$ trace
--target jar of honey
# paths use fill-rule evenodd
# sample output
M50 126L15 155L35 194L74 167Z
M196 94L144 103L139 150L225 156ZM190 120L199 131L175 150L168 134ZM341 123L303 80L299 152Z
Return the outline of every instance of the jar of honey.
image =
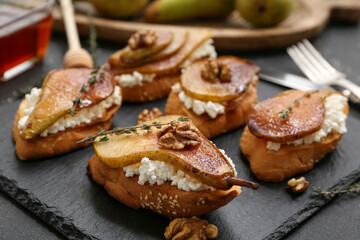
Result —
M56 0L13 0L5 1L1 0L0 3L0 81L6 81L10 79L33 66L37 62L42 60L45 56L51 33L52 24L51 8Z

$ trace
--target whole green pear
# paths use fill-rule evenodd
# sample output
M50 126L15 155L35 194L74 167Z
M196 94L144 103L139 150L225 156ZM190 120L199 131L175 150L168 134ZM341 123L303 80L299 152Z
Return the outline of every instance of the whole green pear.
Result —
M121 19L128 18L132 16L141 10L145 7L149 0L87 0L92 3L101 15L106 17L117 18Z
M235 0L156 0L149 4L145 11L145 19L150 22L168 22L183 21L195 19L212 19L221 18L226 16L234 10Z
M279 23L289 16L293 8L294 0L237 0L236 4L236 8L244 19L250 23L256 26L261 27L268 27L273 26Z

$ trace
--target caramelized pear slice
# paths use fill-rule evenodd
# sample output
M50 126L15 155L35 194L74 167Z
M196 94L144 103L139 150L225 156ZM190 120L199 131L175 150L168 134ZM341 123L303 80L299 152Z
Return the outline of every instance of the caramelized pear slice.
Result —
M185 69L181 76L180 82L183 90L189 96L204 101L208 101L219 102L232 100L238 97L245 92L248 87L259 70L259 68L251 62L237 57L229 56L223 56L216 59L218 62L226 64L230 67L232 76L231 77L231 82L211 81L203 79L201 71L205 66L209 59L201 59L195 62Z
M97 157L109 167L114 168L119 168L140 162L145 157L155 160L163 161L169 163L202 182L213 187L223 189L227 189L231 187L227 180L234 176L234 170L224 155L208 140L201 134L201 143L193 147L188 146L180 150L174 150L162 147L158 143L158 132L162 130L154 128L150 131L141 130L136 133L116 135L109 136L109 140L105 142L95 142L94 147ZM181 116L170 115L157 118L145 123L150 124L154 121L164 123L176 120ZM194 128L195 126L191 123Z
M73 100L80 96L82 100L80 108L92 106L108 97L113 93L115 85L113 74L108 70L100 69L96 75L91 74L93 69L78 68L76 69L61 69L52 71L47 75L42 87L42 93L37 103L29 117L22 132L22 137L25 139L30 139L38 135L55 122L61 117L67 114L69 110L73 107ZM87 89L87 93L80 93L83 84L87 84L89 80L93 76L97 76L97 81ZM104 79L99 75L103 72L104 74Z
M321 128L324 117L324 100L331 92L331 90L309 91L290 90L279 94L256 105L249 116L249 120L248 125L251 133L258 137L275 142L286 142L296 140L315 132ZM285 110L289 110L289 106L291 110L287 114L281 111Z
M167 57L135 67L124 67L121 61L119 61L121 51L115 52L109 59L109 63L114 74L118 75L122 74L131 73L137 71L143 73L157 73L157 74L171 71L175 69L181 65L199 46L207 41L212 35L207 29L202 31L189 31L188 36L185 43L179 50Z
M140 59L135 62L128 62L120 60L119 64L123 67L133 67L141 65L147 63L165 58L173 54L177 51L184 45L188 35L188 31L177 31L173 33L174 35L173 39L169 45L164 49L156 53L145 58ZM124 50L120 50L120 59L124 51L128 48L127 46Z
M133 63L145 58L146 58L159 52L164 49L173 41L173 37L174 37L172 32L165 32L161 31L163 32L157 32L157 36L158 36L154 44L150 46L145 47L141 47L134 50L132 49L128 46L123 49L121 54L120 56L121 60L127 63Z

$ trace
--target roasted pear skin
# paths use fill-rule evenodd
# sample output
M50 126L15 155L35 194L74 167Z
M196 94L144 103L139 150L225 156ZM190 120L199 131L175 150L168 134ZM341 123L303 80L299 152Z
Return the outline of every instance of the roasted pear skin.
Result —
M134 62L127 62L122 60L122 56L125 50L129 48L129 47L123 48L125 49L120 50L120 60L119 64L124 67L134 67L147 63L163 59L175 53L184 45L186 41L188 36L188 32L186 31L175 31L177 32L173 32L174 36L173 39L169 45L164 49L152 55L147 56L146 58L142 58Z
M313 133L317 131L321 128L325 113L324 102L325 98L331 94L331 90L325 89L326 90L314 91L309 91L289 90L279 94L256 105L249 116L249 121L248 126L251 133L258 137L275 142L285 142L296 140ZM283 110L289 110L289 106L293 109L283 119L281 116Z
M158 143L158 132L162 130L154 128L149 131L141 130L136 133L113 135L109 136L109 140L105 142L98 142L94 143L94 148L97 158L111 168L119 168L140 162L145 157L155 160L163 161L169 163L205 184L220 189L229 189L231 186L227 180L234 176L234 170L231 165L222 153L207 139L201 133L201 143L194 147L188 146L180 150L174 150L162 147ZM144 123L149 124L155 122L159 122L164 123L177 120L180 116L172 115L157 118ZM194 128L195 126L191 123Z
M173 40L174 35L172 32L168 32L160 31L161 32L157 32L157 38L154 44L150 46L142 47L136 49L132 49L128 46L123 50L121 56L121 60L128 63L131 63L139 61L139 60L150 56L156 54L167 47Z
M218 102L227 101L235 99L244 93L252 82L259 69L255 64L247 60L232 56L224 56L216 58L218 62L226 64L230 67L232 75L230 82L210 81L203 78L201 74L201 71L205 66L209 59L202 59L198 60L185 69L181 76L180 83L185 93L189 96L199 100Z
M73 106L73 100L80 96L82 100L81 108L85 107L89 107L101 101L110 96L113 92L115 87L115 83L113 75L108 69L100 69L96 75L90 73L95 69L79 68L75 69L60 69L51 71L45 78L42 88L42 93L34 109L28 119L22 132L22 137L25 139L30 139L38 135L64 115L69 115L68 112ZM87 84L89 80L92 76L97 76L97 80L93 85L89 87L87 93L80 93L83 84ZM98 74L104 72L104 78L100 78Z
M165 58L143 64L139 66L132 67L128 67L124 66L123 62L119 60L121 54L121 50L116 52L112 55L110 57L108 61L111 67L111 69L116 75L130 73L137 71L143 73L157 73L155 74L167 73L170 71L177 70L178 72L178 67L202 44L212 37L211 31L206 30L200 31L188 31L188 35L186 40L183 46L177 51Z

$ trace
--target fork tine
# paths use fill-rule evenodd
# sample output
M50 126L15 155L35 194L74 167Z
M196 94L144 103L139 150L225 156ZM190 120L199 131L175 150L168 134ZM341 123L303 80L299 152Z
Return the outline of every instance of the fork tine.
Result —
M331 73L340 75L341 73L332 66L329 63L320 53L318 50L316 50L314 46L306 39L305 38L302 42L307 49L321 65L324 69Z
M300 42L296 44L296 45L298 49L304 57L305 58L306 58L309 64L310 66L311 64L314 74L315 74L319 77L326 78L330 77L328 72L318 61L306 47L302 42Z
M291 47L287 48L287 51L288 53L297 65L304 73L309 79L315 82L319 82L319 75L318 70L313 67L309 62L308 60L298 48L298 47L294 45Z

